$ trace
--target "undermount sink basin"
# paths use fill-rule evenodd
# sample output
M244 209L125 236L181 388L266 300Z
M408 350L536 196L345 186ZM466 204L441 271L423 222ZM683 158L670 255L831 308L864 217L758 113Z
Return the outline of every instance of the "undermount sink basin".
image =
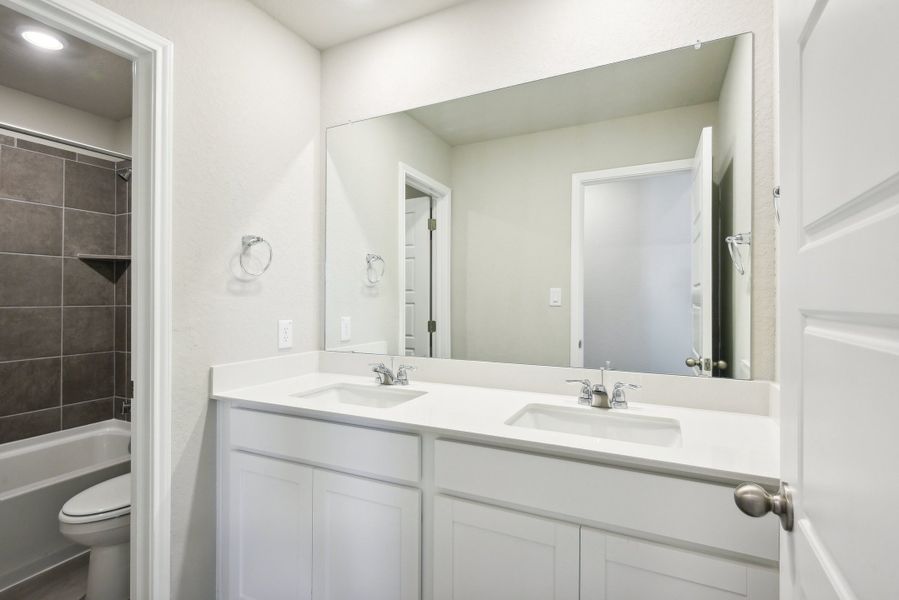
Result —
M569 407L535 404L529 404L506 421L507 425L629 442L658 446L677 447L682 445L680 425L677 420L668 418L626 414L622 412L591 408Z
M425 394L427 392L391 387L380 387L352 384L339 383L310 391L293 394L291 396L310 401L319 401L326 403L348 404L376 408L390 408L396 406Z

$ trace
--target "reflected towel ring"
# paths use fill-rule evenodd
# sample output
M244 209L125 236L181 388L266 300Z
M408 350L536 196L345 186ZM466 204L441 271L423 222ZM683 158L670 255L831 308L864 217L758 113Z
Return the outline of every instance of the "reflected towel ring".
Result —
M745 270L742 257L739 246L744 245L751 246L751 240L752 236L751 232L747 232L725 237L725 240L734 266L740 275L745 275Z
M241 238L242 248L239 258L239 262L242 270L247 274L253 277L258 277L267 271L272 262L273 256L273 250L269 242L260 236L256 235L245 235ZM255 272L248 269L244 262L250 249L257 244L264 244L268 249L268 259L262 269Z
M380 255L370 253L365 256L366 264L366 279L369 285L372 286L378 284L383 277L386 269L386 263ZM380 262L380 268L376 265Z

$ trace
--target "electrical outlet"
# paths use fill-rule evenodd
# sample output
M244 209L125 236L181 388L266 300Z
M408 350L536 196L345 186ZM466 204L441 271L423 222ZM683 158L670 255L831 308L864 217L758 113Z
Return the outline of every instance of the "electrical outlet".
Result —
M340 318L340 341L342 342L351 341L351 316L344 316Z
M293 343L293 324L292 320L278 320L278 349L288 349L292 347Z

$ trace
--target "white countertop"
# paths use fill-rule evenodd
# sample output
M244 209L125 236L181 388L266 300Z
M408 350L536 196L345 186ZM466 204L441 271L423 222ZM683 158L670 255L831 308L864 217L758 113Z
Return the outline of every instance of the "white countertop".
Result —
M627 414L678 419L681 429L682 447L664 447L507 425L506 421L528 404L576 407L585 412L603 410L577 406L575 394L563 395L414 381L411 385L397 389L423 391L423 395L391 408L377 408L299 398L291 396L341 382L376 387L374 378L335 373L317 372L214 394L213 399L231 401L240 406L363 425L409 431L424 431L455 438L496 444L563 456L732 483L747 480L774 487L779 483L779 426L775 419L766 416L631 402L629 409L614 409Z

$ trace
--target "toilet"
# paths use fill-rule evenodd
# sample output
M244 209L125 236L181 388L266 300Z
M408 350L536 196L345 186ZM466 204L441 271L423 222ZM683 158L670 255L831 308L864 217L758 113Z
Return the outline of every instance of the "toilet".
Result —
M59 530L67 539L90 548L87 593L86 600L126 600L130 593L130 548L131 474L128 473L97 484L79 493L66 502L59 513Z

